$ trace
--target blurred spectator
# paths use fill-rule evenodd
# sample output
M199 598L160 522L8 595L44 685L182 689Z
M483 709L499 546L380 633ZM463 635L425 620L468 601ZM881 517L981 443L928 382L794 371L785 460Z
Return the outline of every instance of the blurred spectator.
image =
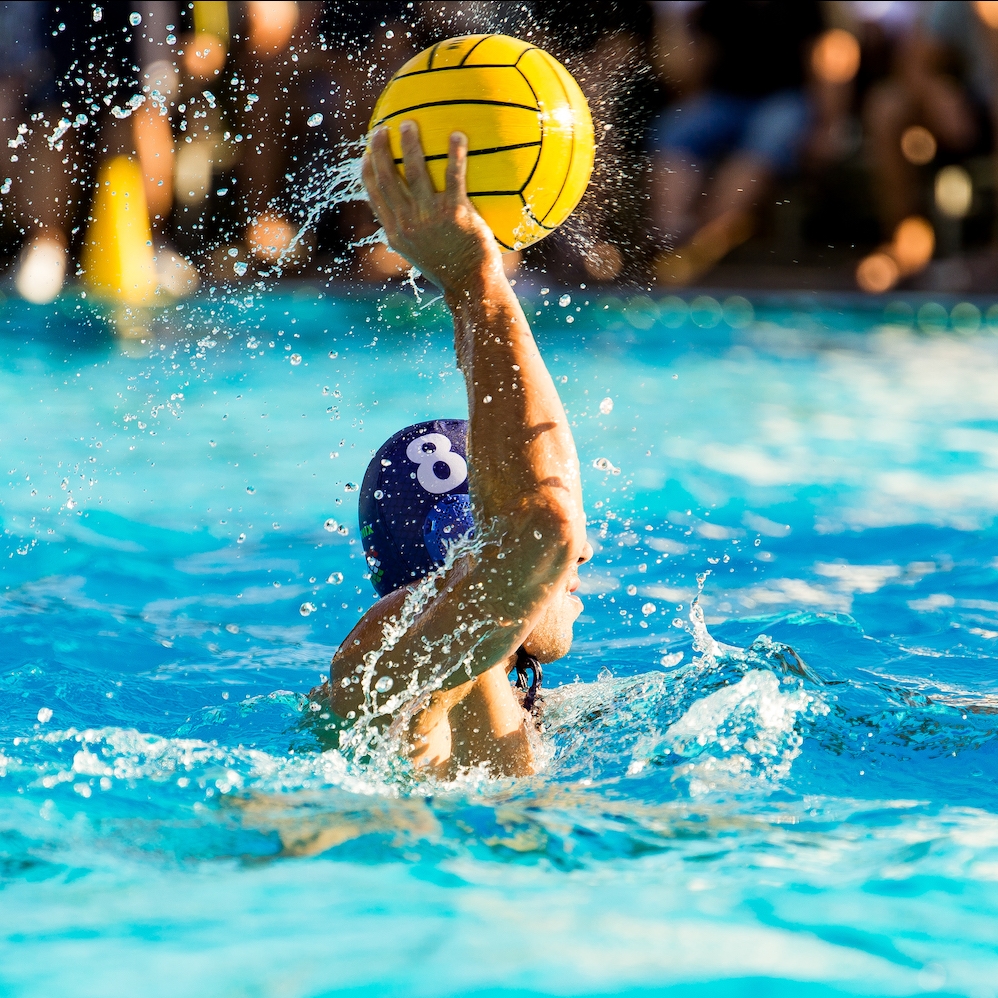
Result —
M867 291L885 291L902 278L924 268L933 255L937 234L925 215L958 220L969 212L973 190L972 179L963 166L952 161L991 151L995 108L995 41L998 13L993 4L953 1L918 4L909 31L898 40L890 76L870 90L864 109L872 177L883 234L892 241L860 263L856 280ZM950 164L935 174L934 197L926 190L923 170L931 164L950 159Z
M335 147L345 142L360 143L365 136L377 97L394 72L424 46L425 35L420 38L417 26L427 12L419 5L418 11L402 0L373 4L359 0L342 0L336 4L324 3L317 29L326 53L325 73L331 109L320 135ZM337 277L355 276L365 280L380 281L408 270L408 264L385 244L378 242L353 248L357 243L374 235L378 228L372 212L365 201L342 204L333 217L324 221L320 235L337 250ZM436 18L440 17L449 4L432 4Z
M0 117L9 160L0 177L0 229L18 293L39 303L56 296L88 234L95 179L104 162L125 155L140 165L132 183L144 182L158 288L178 295L193 289L198 277L183 253L226 281L297 272L317 257L330 277L381 281L408 268L386 245L368 243L377 225L363 200L329 206L315 226L314 212L351 174L376 98L392 73L421 48L456 33L501 32L529 38L563 60L588 95L599 149L591 188L568 224L525 254L526 264L565 282L645 280L651 257L660 280L685 284L700 278L738 243L753 238L731 265L756 255L828 268L826 248L843 264L838 281L857 279L865 290L881 291L982 236L996 184L990 154L998 94L998 2L907 3L858 0L788 2L520 0L516 2L252 0L144 0L78 4L0 1Z
M90 205L93 175L101 160L120 154L137 156L145 173L145 198L155 230L163 234L172 199L173 143L169 114L177 76L167 39L177 16L177 3L147 0L140 15L128 2L88 6L89 17L69 17L63 5L55 3L8 3L0 6L0 44L10 49L0 55L4 73L0 88L13 172L2 202L4 213L25 235L13 283L23 298L40 303L54 299L65 280L73 235L86 228L79 209ZM159 264L164 267L163 281L176 285L181 272L191 282L191 268L166 245L166 235L159 235Z
M249 0L245 5L245 41L236 60L237 69L254 95L246 98L244 129L253 138L245 143L237 171L239 188L247 214L245 241L251 255L265 265L292 263L288 256L298 229L275 204L286 183L285 178L294 151L299 147L309 113L302 99L308 70L302 59L314 54L316 29L322 5L314 2L295 3L290 0ZM298 241L297 252L303 256L307 248Z
M885 233L890 234L901 220L923 208L916 167L932 162L939 148L963 156L977 148L990 148L990 106L995 83L993 61L980 19L975 16L972 4L959 0L921 5L920 17L899 44L891 77L872 89L866 102L865 116L880 210Z
M0 117L9 160L0 185L2 210L5 223L18 229L24 237L14 275L17 291L26 299L40 304L54 299L63 286L68 264L68 231L73 205L68 164L74 153L74 135L60 133L53 142L52 135L67 130L57 127L63 115L57 103L56 76L58 68L47 43L49 5L41 2L0 3Z
M645 148L648 125L661 102L660 89L650 66L655 21L651 6L645 3L572 0L546 0L529 5L530 20L520 25L499 28L513 34L533 33L530 37L564 63L582 88L591 110L599 150L587 195L563 228L528 251L528 259L570 282L644 278L650 252L647 242L647 202L645 198Z
M680 39L679 44L661 57L668 69L675 65L685 96L660 116L651 139L655 157L652 195L654 220L663 241L677 248L659 257L658 274L665 281L687 284L751 234L753 209L774 177L795 169L815 113L806 86L811 48L823 25L817 2L725 2L709 0L701 4L656 3L660 40ZM708 185L708 169L714 167L714 177Z

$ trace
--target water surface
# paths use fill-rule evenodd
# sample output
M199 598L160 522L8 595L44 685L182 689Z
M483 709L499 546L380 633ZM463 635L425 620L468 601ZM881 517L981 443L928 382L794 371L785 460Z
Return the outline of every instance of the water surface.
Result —
M0 983L11 996L424 994L991 995L998 993L998 724L998 336L915 324L913 309L803 300L716 305L586 291L528 289L524 299L576 430L595 555L581 587L586 606L571 656L546 669L545 769L532 779L496 781L476 772L451 785L416 784L391 768L359 765L324 742L305 700L346 631L373 600L356 531L356 486L375 447L406 422L466 412L441 306L405 295L347 299L305 287L235 302L212 296L153 317L145 340L120 341L97 307L71 295L49 309L0 305L3 492L0 501Z

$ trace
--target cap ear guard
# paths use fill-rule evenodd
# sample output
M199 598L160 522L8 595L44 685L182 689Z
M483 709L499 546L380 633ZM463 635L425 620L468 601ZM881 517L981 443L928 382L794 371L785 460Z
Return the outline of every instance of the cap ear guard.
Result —
M466 457L467 420L433 420L406 427L383 444L369 464L361 490L359 507L361 536L375 589L382 596L425 576L444 562L448 545L474 529L468 494L468 473Z
M441 564L446 560L448 548L461 538L474 533L474 522L471 509L470 496L466 493L444 494L428 513L423 525L424 542L428 552L435 561Z

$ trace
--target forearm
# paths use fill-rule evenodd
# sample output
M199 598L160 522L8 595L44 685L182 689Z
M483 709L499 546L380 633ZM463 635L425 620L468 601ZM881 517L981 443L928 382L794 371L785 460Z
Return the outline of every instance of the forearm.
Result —
M446 298L454 319L456 353L466 380L469 414L469 438L468 447L472 500L484 522L505 514L523 498L543 492L564 504L566 515L575 520L583 516L577 454L566 415L552 379L537 348L523 310L501 268L498 253L458 289L447 291Z

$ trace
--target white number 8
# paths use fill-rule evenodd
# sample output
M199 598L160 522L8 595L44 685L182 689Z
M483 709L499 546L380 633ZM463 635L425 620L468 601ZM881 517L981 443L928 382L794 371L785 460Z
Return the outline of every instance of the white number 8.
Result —
M442 494L450 491L462 484L467 479L467 463L461 455L451 450L451 441L445 435L437 433L428 433L418 437L409 444L406 451L407 458L418 466L416 476L418 482L425 491L434 494ZM439 462L445 464L448 469L448 476L441 480L434 471L434 465Z

